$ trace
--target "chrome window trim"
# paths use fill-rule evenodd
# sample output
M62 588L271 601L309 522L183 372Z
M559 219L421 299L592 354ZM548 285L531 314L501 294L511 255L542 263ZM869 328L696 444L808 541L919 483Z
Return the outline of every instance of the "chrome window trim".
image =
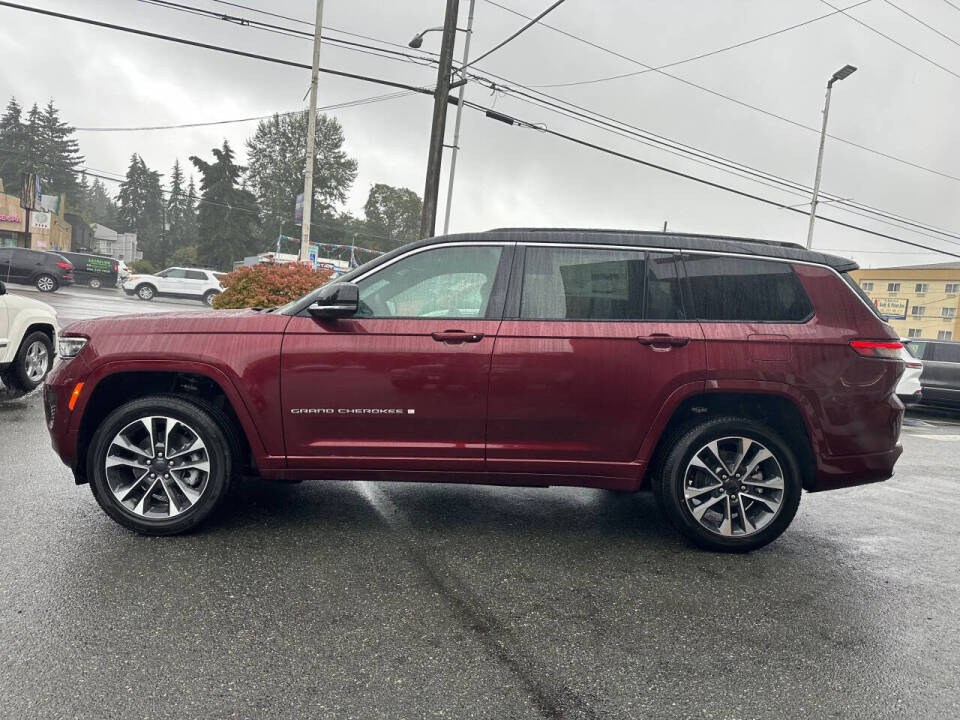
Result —
M500 247L504 248L515 243L504 241L492 242L457 242L437 243L413 249L393 259L374 268L351 281L356 284L362 281L399 261L423 252L435 249L449 247Z

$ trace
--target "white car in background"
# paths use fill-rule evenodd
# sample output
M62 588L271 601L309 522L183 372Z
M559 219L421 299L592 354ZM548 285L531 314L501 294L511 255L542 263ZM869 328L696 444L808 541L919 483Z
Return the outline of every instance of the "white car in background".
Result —
M914 356L910 349L910 339L902 339L903 347L900 354L906 366L896 388L896 394L905 405L915 404L921 401L921 385L920 380L923 370L923 364L921 360Z
M124 281L122 285L124 292L128 295L135 296L142 300L148 301L159 296L193 299L212 305L213 299L223 290L218 279L224 274L204 269L172 267L155 274L130 274Z
M58 339L58 328L55 310L45 303L18 295L8 294L5 284L0 281L0 380L5 386L27 392L32 391L42 383L52 366Z

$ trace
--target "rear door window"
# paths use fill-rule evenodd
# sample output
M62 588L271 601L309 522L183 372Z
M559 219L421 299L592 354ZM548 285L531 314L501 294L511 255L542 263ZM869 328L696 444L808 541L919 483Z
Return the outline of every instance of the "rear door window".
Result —
M207 277L205 273L201 271L190 270L186 270L185 273L186 279L193 280L197 280L206 281Z
M682 319L683 313L675 259L669 254L630 250L563 247L527 247L525 257L520 307L520 318L530 320L629 321Z
M813 315L813 307L803 287L789 263L733 257L701 255L684 255L684 263L696 318L706 321L752 322L803 322Z

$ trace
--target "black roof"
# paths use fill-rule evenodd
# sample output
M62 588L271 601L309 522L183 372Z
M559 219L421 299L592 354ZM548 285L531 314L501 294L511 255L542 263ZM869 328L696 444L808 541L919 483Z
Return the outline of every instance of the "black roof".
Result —
M553 228L497 228L482 233L464 234L434 238L430 241L474 241L494 237L512 242L572 242L617 245L642 245L647 247L734 253L779 259L794 260L829 266L841 273L859 268L853 260L837 256L809 250L798 244L787 242L701 234L605 229Z

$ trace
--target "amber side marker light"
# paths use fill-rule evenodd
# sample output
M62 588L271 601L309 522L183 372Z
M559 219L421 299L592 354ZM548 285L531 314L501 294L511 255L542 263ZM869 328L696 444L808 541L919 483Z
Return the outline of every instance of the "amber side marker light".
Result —
M70 399L68 403L68 410L73 411L84 384L83 382L78 382L72 392Z
M860 355L865 357L886 358L897 359L901 357L902 343L894 341L866 341L856 340L850 342L850 346Z

